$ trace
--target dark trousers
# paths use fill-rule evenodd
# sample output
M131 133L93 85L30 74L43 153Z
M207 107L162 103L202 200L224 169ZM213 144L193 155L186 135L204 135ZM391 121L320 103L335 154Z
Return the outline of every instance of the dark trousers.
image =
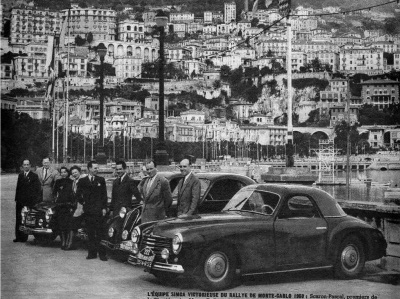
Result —
M28 235L23 232L19 230L19 228L21 224L22 219L21 212L24 206L25 205L19 204L21 203L16 203L16 215L15 234L15 238L20 241L27 241L28 237Z
M101 215L97 215L85 214L85 220L87 229L88 239L88 256L97 256L97 252L100 257L106 256L106 249L102 246L100 244L101 239L104 237L105 231L105 218Z

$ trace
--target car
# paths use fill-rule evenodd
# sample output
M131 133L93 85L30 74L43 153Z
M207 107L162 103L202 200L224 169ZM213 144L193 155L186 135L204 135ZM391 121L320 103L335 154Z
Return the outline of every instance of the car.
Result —
M195 174L200 179L201 189L200 200L198 204L198 212L203 213L220 212L233 196L242 188L251 184L255 184L255 181L248 177L243 175L230 173L204 172L199 172ZM140 223L142 210L142 206L140 206L128 212L124 210L120 211L119 216L115 217L113 222L110 223L107 237L101 241L101 244L112 251L118 251L126 255L132 252L132 244L130 240L130 235L134 227ZM163 175L170 181L170 185L172 192L173 201L167 217L175 217L177 213L177 187L178 183L184 176L179 172L165 173L159 172Z
M55 216L57 203L53 202L40 202L31 209L24 207L21 212L22 216L22 222L19 229L23 232L28 235L33 235L36 241L42 242L55 240L59 233L55 221ZM108 203L109 205L111 201L111 197L112 183L115 178L107 178L106 181L107 189ZM86 229L83 227L78 230L77 237L84 240L87 239ZM141 181L136 180L136 184Z
M362 272L366 261L378 259L385 255L387 244L381 232L363 221L346 214L331 195L320 189L308 186L283 184L255 184L243 188L233 197L220 213L197 215L185 219L173 218L153 223L146 223L136 226L131 235L133 253L128 257L128 263L146 268L146 270L162 280L173 279L180 275L191 277L203 290L220 290L232 287L242 276L310 269L333 268L336 277L349 279L358 277Z

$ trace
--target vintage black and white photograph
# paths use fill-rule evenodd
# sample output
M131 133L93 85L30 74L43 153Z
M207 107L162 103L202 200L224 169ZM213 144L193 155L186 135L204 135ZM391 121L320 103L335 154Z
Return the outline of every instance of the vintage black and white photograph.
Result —
M130 298L135 299L242 299L246 298L303 299L399 299L400 288L400 0L14 0L2 0L0 4L1 44L1 298L20 299Z

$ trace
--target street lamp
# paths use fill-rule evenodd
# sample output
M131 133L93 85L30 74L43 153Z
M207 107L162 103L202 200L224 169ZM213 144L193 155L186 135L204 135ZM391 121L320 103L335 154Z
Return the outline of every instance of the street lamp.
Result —
M107 156L105 155L104 148L104 135L103 131L104 123L104 60L105 56L107 53L107 49L103 43L100 43L97 47L97 52L99 56L100 60L100 70L99 89L100 111L100 141L98 147L98 152L96 158L96 162L99 164L106 164L107 160Z
M160 34L159 40L160 44L159 55L159 138L154 157L155 162L159 165L169 165L169 156L166 150L165 140L164 135L164 65L165 61L164 54L164 47L165 27L168 22L168 18L161 9L157 14L155 18L156 24L159 30Z

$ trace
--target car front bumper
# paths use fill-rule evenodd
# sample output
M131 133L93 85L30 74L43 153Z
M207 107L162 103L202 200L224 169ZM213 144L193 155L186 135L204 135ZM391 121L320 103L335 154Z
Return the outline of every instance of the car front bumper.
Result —
M34 228L28 227L21 225L19 228L20 231L24 232L24 233L29 235L32 234L36 234L49 235L53 234L53 230L48 228Z
M107 249L114 250L119 250L120 248L120 244L115 244L110 242L106 240L101 240L100 245L101 245L107 248Z
M182 274L185 272L183 266L178 264L172 264L162 263L157 261L150 263L145 263L148 262L137 258L136 255L131 254L128 259L128 263L135 266L140 266L146 268L149 272L149 270L160 271L169 272L178 274Z

